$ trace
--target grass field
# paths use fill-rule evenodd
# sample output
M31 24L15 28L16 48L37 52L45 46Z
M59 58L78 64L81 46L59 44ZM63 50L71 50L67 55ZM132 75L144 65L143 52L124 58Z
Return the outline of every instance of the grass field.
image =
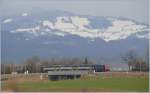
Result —
M70 80L51 81L46 78L42 80L39 79L39 75L35 75L25 76L18 77L4 81L2 81L2 91L64 91L75 91L73 92L81 91L79 92L93 91L95 92L100 91L105 92L103 91L111 92L109 91L118 92L127 92L131 91L134 92L147 92L149 87L148 81L149 82L148 74L142 73L127 73L129 74L123 73L100 73L102 74L92 75L86 75L81 77L80 79Z

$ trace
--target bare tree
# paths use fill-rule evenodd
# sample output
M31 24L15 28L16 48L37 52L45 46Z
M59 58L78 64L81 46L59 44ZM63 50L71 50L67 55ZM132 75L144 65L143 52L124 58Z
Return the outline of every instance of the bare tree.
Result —
M88 64L88 60L86 56L85 58L84 63L86 66Z
M34 73L37 72L37 63L40 62L40 58L36 56L34 56L32 57L28 59L27 59L25 63L26 63L26 71L27 69L30 73Z
M137 56L134 50L132 49L130 50L126 53L126 54L121 56L122 60L126 63L128 64L129 71L131 71L132 68L135 61L136 61L137 57Z
M1 63L1 74L5 74L5 64L3 63Z

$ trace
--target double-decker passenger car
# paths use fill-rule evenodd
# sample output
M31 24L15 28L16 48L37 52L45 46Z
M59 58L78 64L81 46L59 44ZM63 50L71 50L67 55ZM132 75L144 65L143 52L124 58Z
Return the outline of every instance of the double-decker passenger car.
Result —
M50 65L52 66L48 66L42 67L44 72L47 72L49 77L51 80L66 79L70 79L79 78L81 75L86 74L100 72L105 72L109 71L109 67L106 65Z

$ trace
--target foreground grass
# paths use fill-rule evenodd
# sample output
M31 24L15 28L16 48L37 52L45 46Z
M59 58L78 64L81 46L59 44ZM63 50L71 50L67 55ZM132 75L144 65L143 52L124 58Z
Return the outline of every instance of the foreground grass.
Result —
M15 81L7 83L6 82L2 82L2 90L7 90L13 88L12 90L17 91L119 91L117 92L121 91L126 92L130 91L137 92L147 92L149 87L148 82L149 81L148 77L139 77L135 76L129 77L122 77L124 76L118 77L108 77L98 76L98 78L94 79L84 78L73 80L69 80L51 81L50 80L40 81L41 80L34 82L36 81L27 81L17 82Z

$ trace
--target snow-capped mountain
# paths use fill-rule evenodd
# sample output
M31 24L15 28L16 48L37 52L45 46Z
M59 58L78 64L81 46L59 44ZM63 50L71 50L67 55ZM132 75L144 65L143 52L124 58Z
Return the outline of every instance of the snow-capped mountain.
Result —
M43 35L56 35L61 36L72 35L76 35L84 38L88 38L94 40L95 38L99 38L104 40L107 42L114 40L126 39L127 38L132 35L134 35L138 38L148 38L147 34L140 34L143 33L148 33L147 26L142 24L138 24L135 22L131 20L123 20L107 17L104 19L109 22L110 22L111 25L107 26L107 28L93 28L91 25L93 21L89 20L91 19L87 17L73 16L60 16L53 19L57 21L54 21L54 22L47 19L48 20L40 20L38 24L32 27L24 27L26 28L21 27L16 29L12 29L11 32L14 33L21 33L23 32L33 34L34 36ZM2 23L7 25L10 21L11 23L13 19L9 18L2 21L4 22ZM27 13L23 13L22 16L26 16L28 15Z
M4 53L2 58L7 59L13 59L17 58L22 59L34 55L38 55L43 57L46 56L73 56L78 57L82 56L97 57L103 56L105 57L109 56L111 57L115 55L117 56L131 48L135 48L139 53L143 54L144 50L148 43L148 26L126 18L104 17L81 15L74 14L62 11L49 11L49 12L38 14L27 13L23 12L22 14L15 16L3 17L2 20L1 31L2 29L2 52Z

